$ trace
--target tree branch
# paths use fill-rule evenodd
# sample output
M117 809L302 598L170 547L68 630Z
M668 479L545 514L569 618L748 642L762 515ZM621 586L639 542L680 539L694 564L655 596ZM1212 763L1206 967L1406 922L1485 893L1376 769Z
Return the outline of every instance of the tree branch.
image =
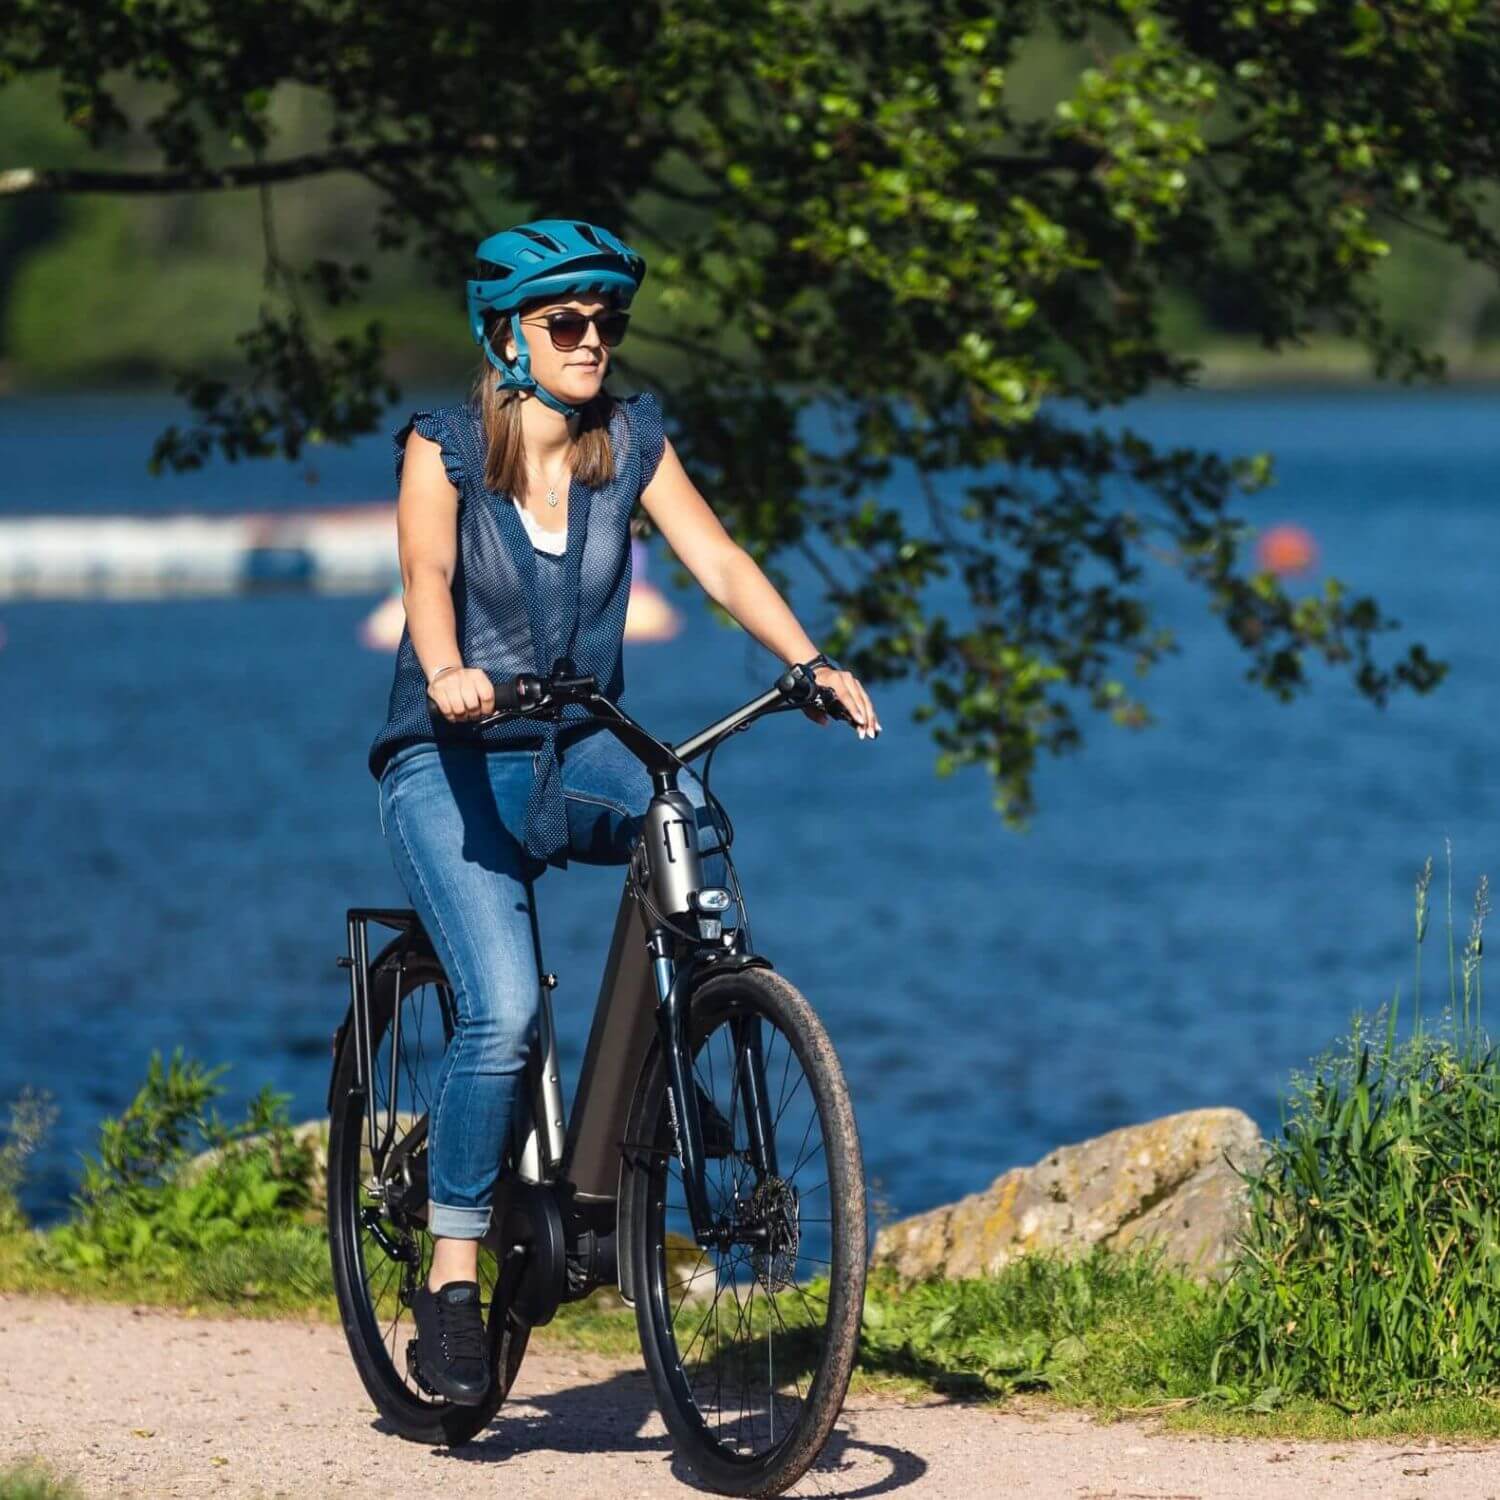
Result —
M488 133L465 138L386 143L375 146L334 148L277 161L190 168L174 171L137 171L25 167L0 170L0 198L46 193L154 194L230 190L301 179L337 171L367 172L373 167L388 166L439 155L450 161L455 155L481 156L496 149L499 138Z

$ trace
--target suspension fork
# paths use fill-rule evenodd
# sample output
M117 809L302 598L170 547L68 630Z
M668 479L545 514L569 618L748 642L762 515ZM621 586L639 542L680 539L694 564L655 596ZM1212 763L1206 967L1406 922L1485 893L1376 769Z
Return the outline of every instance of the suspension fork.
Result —
M701 1118L692 1073L686 999L692 964L678 968L671 957L671 939L665 931L657 928L648 935L647 944L658 995L657 1022L659 1042L667 1067L667 1099L683 1177L685 1195L696 1242L701 1246L719 1243L729 1226L714 1222L708 1204Z
M774 1122L771 1118L766 1084L762 1034L758 1016L752 1015L736 1016L731 1023L735 1047L735 1069L746 1116L752 1161L759 1181L778 1175Z

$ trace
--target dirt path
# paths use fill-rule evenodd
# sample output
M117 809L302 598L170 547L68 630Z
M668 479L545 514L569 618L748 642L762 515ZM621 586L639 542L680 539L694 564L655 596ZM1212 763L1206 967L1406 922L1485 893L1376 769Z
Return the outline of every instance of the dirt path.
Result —
M34 1454L75 1477L90 1497L251 1496L312 1500L328 1497L503 1497L634 1500L691 1495L692 1477L676 1465L640 1368L587 1356L541 1351L528 1354L514 1396L485 1437L452 1454L405 1443L379 1430L336 1327L195 1318L129 1308L0 1295L0 1467ZM980 1409L938 1402L910 1405L862 1397L851 1402L823 1460L793 1493L826 1497L1063 1497L1067 1500L1218 1500L1222 1497L1380 1497L1500 1500L1500 1445L1300 1444L1170 1437L1135 1422L1104 1427L1078 1415Z

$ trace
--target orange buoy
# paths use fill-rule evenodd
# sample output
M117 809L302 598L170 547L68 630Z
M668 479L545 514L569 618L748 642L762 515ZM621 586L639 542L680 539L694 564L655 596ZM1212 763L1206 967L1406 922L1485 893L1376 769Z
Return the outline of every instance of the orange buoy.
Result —
M1305 528L1289 523L1272 526L1260 537L1257 547L1257 559L1261 569L1281 575L1303 573L1315 567L1318 557L1318 549L1312 536Z

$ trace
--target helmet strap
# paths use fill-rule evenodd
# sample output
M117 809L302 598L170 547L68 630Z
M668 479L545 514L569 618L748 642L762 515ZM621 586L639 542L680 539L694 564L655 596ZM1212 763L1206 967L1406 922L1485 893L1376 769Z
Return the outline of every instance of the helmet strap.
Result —
M564 402L540 385L531 373L529 348L517 310L511 314L511 333L516 345L517 357L513 363L507 363L496 355L487 338L482 342L487 358L502 373L496 389L516 389L529 392L545 405L567 418L578 415L582 408Z

